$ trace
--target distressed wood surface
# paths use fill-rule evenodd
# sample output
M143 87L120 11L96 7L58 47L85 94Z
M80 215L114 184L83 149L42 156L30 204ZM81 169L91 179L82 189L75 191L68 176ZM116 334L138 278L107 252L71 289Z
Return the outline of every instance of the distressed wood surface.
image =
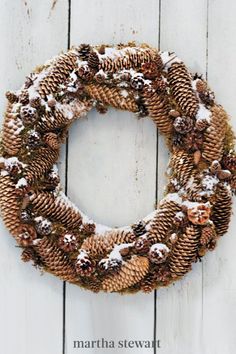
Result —
M228 235L222 238L216 251L207 255L202 263L194 264L193 271L181 281L170 287L148 295L122 296L114 294L93 294L62 282L49 275L40 276L30 265L20 262L20 252L2 224L0 243L0 336L2 352L6 354L16 354L128 353L231 354L235 351L236 289L234 253L236 242L233 233L236 223L235 214ZM4 92L8 89L17 89L33 67L65 49L69 43L76 45L82 42L99 43L112 43L132 41L145 42L165 50L175 51L193 72L203 73L216 93L217 99L230 113L235 131L236 106L234 97L236 90L235 70L236 48L235 42L236 30L235 19L236 5L233 0L225 2L218 0L158 0L121 0L116 2L108 0L94 0L90 3L85 0L21 0L11 1L1 0L0 29L2 43L0 92L1 114L5 105ZM99 222L114 226L130 224L153 210L156 200L162 198L168 154L162 138L157 134L154 124L148 119L137 119L133 114L111 110L104 116L93 111L84 119L75 123L69 135L68 157L65 163L65 147L60 162L60 172L70 198L85 212ZM72 348L75 340L97 340L103 338L109 341L160 339L160 349L78 349Z

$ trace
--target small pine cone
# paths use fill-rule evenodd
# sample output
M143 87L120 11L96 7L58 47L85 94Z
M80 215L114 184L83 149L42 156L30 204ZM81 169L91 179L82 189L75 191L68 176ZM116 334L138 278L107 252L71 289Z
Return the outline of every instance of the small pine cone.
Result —
M58 150L60 146L57 134L53 133L48 133L44 135L44 140L47 145L53 150Z
M4 160L1 164L1 168L8 172L11 176L15 176L19 175L22 171L23 167L22 164L17 158L13 157L12 158L4 159Z
M157 210L156 215L155 215L153 220L150 225L150 229L148 232L148 239L150 240L151 244L153 244L161 242L167 238L168 238L168 234L171 232L171 228L173 225L173 219L176 214L176 213L181 211L181 209L180 205L179 205L173 201L164 201L160 206L159 210Z
M83 223L81 226L80 230L83 235L90 236L95 233L96 227L94 223Z
M184 136L181 134L175 133L173 136L173 146L179 148L183 148L184 146Z
M32 214L30 210L31 209L23 209L20 214L20 218L22 222L23 221L25 223L32 222Z
M214 205L212 210L211 219L214 223L216 232L218 236L222 236L227 232L232 212L232 197L230 189L226 186L219 184L218 187L216 194L216 201Z
M212 240L216 238L216 233L214 229L215 228L209 227L211 226L207 226L203 228L201 232L200 243L203 246L207 246L210 242Z
M24 175L28 182L31 183L37 180L48 171L57 160L58 158L58 151L47 148L41 147L37 152L34 157L34 159L30 161L24 171Z
M157 286L158 285L158 281L157 274L156 275L157 270L155 269L151 269L148 274L141 280L140 285L140 289L145 293L149 293L153 291Z
M69 204L65 196L61 197L62 196L55 197L52 193L46 192L34 192L30 197L30 201L35 212L40 215L49 218L50 220L59 221L63 225L69 229L75 229L80 227L82 220L81 216L77 209Z
M97 53L96 52L92 52L89 54L88 63L89 67L93 68L94 70L98 71L99 65L99 57Z
M184 227L186 225L187 221L187 219L186 214L181 211L176 213L173 219L174 225L177 227Z
M103 258L99 263L99 267L100 267L102 272L107 272L112 273L116 272L121 269L122 263L122 259L112 258Z
M113 106L115 108L125 110L132 112L136 112L138 111L138 107L136 102L134 98L129 95L128 97L124 98L124 97L121 92L122 91L120 88L114 87L109 87L105 85L99 84L89 84L85 86L85 90L90 97L98 101L100 101L104 104L109 106Z
M39 147L41 145L42 141L42 137L40 133L34 130L31 130L27 132L27 144L31 149L35 149Z
M211 163L210 168L211 173L215 174L219 172L220 170L221 172L221 163L220 165L219 161L215 160Z
M27 90L22 90L20 94L19 95L18 101L23 105L27 105L29 102L29 94Z
M132 78L131 78L130 82L130 86L135 90L142 90L144 86L144 80L142 76L137 75L135 76Z
M161 56L158 54L157 54L154 59L154 61L158 69L158 71L162 71L164 64L163 66L163 62Z
M236 194L236 175L232 175L231 178L230 182L230 186L232 190L233 193Z
M7 91L5 95L8 101L12 104L16 103L17 101L18 103L18 98L17 94L11 91Z
M143 101L148 110L150 116L156 124L161 133L168 135L172 132L173 127L173 123L171 118L169 116L169 105L168 100L164 97L163 97L156 92L151 92L147 89L142 92Z
M90 53L92 49L90 45L88 44L81 44L78 48L78 54L80 59L84 61L88 60Z
M167 85L166 87L166 82L161 78L156 78L152 83L152 87L158 94L165 93L166 89Z
M223 167L226 169L227 169L231 171L236 171L236 155L230 154L228 155L224 155L221 162Z
M101 102L97 102L95 107L97 111L101 114L106 114L108 110L107 106L105 105Z
M39 109L41 106L41 98L39 97L34 97L30 99L29 102L30 106L36 109Z
M182 150L176 152L172 155L169 166L173 169L174 178L175 177L181 186L185 186L193 174L195 167L193 157L186 152Z
M52 169L53 170L51 170L45 174L45 178L44 182L48 187L52 187L53 190L54 188L58 186L60 182L60 178L57 172Z
M170 251L168 247L164 244L160 243L157 243L152 245L149 251L149 258L152 263L159 264L165 262L167 258Z
M6 176L0 176L0 203L1 215L4 222L4 223L9 230L11 234L15 237L18 235L18 226L19 228L21 222L19 216L19 212L20 206L17 197L15 189L15 185L12 181L9 175L4 175Z
M184 149L189 152L189 151L192 152L197 150L201 150L203 146L203 134L200 132L194 130L188 133L189 134L184 135L183 139L184 145Z
M78 246L78 243L76 235L69 233L66 232L61 235L60 236L58 240L58 244L61 249L66 252L72 252L76 250Z
M211 106L213 106L215 102L215 97L214 92L210 91L205 91L207 92L203 92L199 93L199 97L204 104Z
M196 88L198 93L201 93L206 91L208 87L207 88L207 84L206 81L205 81L201 79L197 79L196 82Z
M51 234L52 230L52 223L47 219L40 216L41 217L37 217L33 220L35 220L35 228L38 234L43 235L41 236L46 236Z
M126 289L133 285L137 283L148 273L149 267L149 262L146 257L138 256L132 256L132 258L123 264L121 268L118 273L113 274L104 279L102 283L102 289L107 292L118 292L124 289Z
M75 265L77 274L78 274L81 276L90 276L95 270L95 266L92 260L88 257L87 253L82 251L77 257L77 259Z
M57 92L60 87L60 84L63 84L73 70L77 68L77 61L78 57L74 52L70 51L70 52L58 56L53 63L50 68L44 69L46 70L46 74L40 82L38 91L41 97L46 98L47 95L52 94Z
M22 141L22 139L19 133L23 130L24 127L21 120L18 115L15 111L15 106L12 104L8 103L7 108L5 114L5 118L3 123L2 138L2 144L5 151L5 152L11 156L16 156L21 147Z
M187 116L194 117L197 113L199 107L199 103L197 98L193 90L191 77L186 67L183 63L173 63L170 68L168 72L168 80L172 94L177 103L183 111Z
M85 64L81 66L78 70L78 76L83 80L87 82L91 80L94 77L95 73L93 69L88 66L90 65Z
M77 278L77 276L74 265L72 263L65 253L59 248L57 246L55 242L47 237L43 237L34 247L41 261L46 269L47 270L60 278L65 281L75 281Z
M135 241L134 248L138 254L147 254L151 246L151 242L148 240L146 235L142 235L144 236L141 236Z
M173 124L176 131L181 134L185 134L189 132L193 129L193 122L192 118L188 117L178 117L174 120L174 124Z
M136 237L133 233L126 231L112 230L114 231L109 231L107 232L103 235L97 235L97 234L89 237L85 239L81 247L81 249L85 251L87 253L92 257L94 257L106 255L111 252L115 245L119 245L125 243L131 243L135 241Z
M209 125L209 124L206 119L198 119L195 124L195 126L196 130L201 132L206 129Z
M221 160L223 152L224 141L226 130L227 119L228 119L226 112L219 106L212 107L211 123L204 134L203 154L201 155L209 162L216 160Z
M16 231L17 236L15 237L18 244L24 247L26 247L32 245L33 241L37 238L37 234L35 229L33 226L26 224L22 224L20 225L19 225Z
M150 62L142 64L141 69L141 71L146 79L154 80L158 75L159 77L159 68L158 68L156 63L154 62Z
M189 221L190 221L195 225L202 225L206 224L209 220L211 211L211 208L206 204L198 204L197 206L191 207L187 209L187 213Z
M24 249L21 255L21 260L24 262L28 262L33 261L33 265L36 266L41 266L42 264L39 257L33 248L29 247L28 247Z
M217 239L214 239L210 240L210 241L207 246L207 249L210 251L212 251L216 248L217 244Z
M133 231L136 236L138 237L143 235L147 232L146 230L146 226L145 222L141 220L142 221L140 221L137 223L133 225L132 226Z
M185 275L191 268L191 263L195 260L199 243L200 237L200 232L198 226L190 226L186 228L184 235L180 236L176 243L174 248L170 255L170 259L169 264L170 270L173 277Z
M35 108L28 106L22 106L20 112L20 116L23 122L23 124L29 126L29 125L33 125L36 121L38 117L37 110Z

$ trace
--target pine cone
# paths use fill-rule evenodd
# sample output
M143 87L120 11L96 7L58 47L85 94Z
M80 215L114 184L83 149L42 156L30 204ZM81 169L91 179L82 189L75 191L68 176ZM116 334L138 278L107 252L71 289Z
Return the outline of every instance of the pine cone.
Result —
M195 168L194 163L193 157L186 152L182 150L175 152L172 156L170 162L170 166L173 170L174 177L176 178L181 186L185 186L189 180L193 175L193 172Z
M176 213L180 211L181 211L181 209L180 205L179 205L173 201L164 201L160 206L159 210L157 210L156 214L152 221L150 225L150 229L148 233L148 238L152 244L158 243L164 241L167 237L168 239L168 235L171 231L171 227L173 226L173 219Z
M150 248L151 244L150 240L148 239L146 235L142 235L144 236L141 236L135 241L134 248L138 254L147 254Z
M35 227L38 234L45 236L51 234L52 230L52 223L47 219L40 216L41 217L37 217L33 220L35 220Z
M88 222L90 223L83 223L81 226L80 230L83 235L90 236L95 233L96 227L94 223Z
M188 117L178 117L174 120L174 124L173 124L176 131L181 134L185 134L189 132L193 129L193 122L192 118Z
M109 87L105 85L99 84L90 84L85 86L85 90L91 98L102 102L106 105L112 106L118 109L126 110L132 112L137 112L138 108L136 103L134 99L129 96L125 98L123 97L121 93L121 89L114 87Z
M133 231L136 236L138 237L144 235L146 232L146 225L142 220L137 223L133 225L132 226Z
M42 137L40 133L34 130L31 130L27 132L27 144L31 149L35 149L39 147L41 145Z
M60 278L65 281L75 281L77 277L75 269L73 265L69 259L63 251L57 247L55 243L51 240L45 237L39 241L35 247L35 249L39 256L43 264L46 268L49 271Z
M9 103L13 104L17 102L18 102L18 98L17 94L11 91L7 91L5 95L7 99L9 102Z
M95 265L92 260L88 257L87 253L82 251L78 256L75 265L77 274L84 277L85 276L90 276L95 270Z
M161 94L165 93L167 87L166 83L163 79L163 78L159 77L161 78L157 78L152 82L151 87L157 92L155 93Z
M59 154L58 150L52 150L51 148L47 148L41 147L37 152L33 159L29 161L28 165L27 166L24 171L24 176L30 184L37 180L48 171L57 160L59 155Z
M113 258L103 258L99 263L99 265L103 273L114 273L119 271L122 265L122 261L121 259Z
M211 106L213 106L215 101L215 97L214 92L208 90L208 91L203 92L199 93L199 97L204 104Z
M148 273L149 267L149 262L147 258L139 256L134 256L123 265L118 273L113 275L109 275L102 283L102 289L107 292L117 292L128 288L133 285L137 283Z
M79 58L84 61L88 60L89 56L90 53L92 49L90 45L88 44L81 44L78 48L78 50Z
M212 109L211 123L204 135L203 153L202 155L207 161L211 162L215 160L221 160L223 152L223 148L224 140L226 129L227 115L223 109L219 106L214 106Z
M21 260L24 262L28 262L33 261L33 264L36 266L41 266L40 258L38 256L33 248L29 247L28 247L24 249L21 255Z
M47 145L53 150L58 150L60 146L57 134L53 133L48 133L44 135L44 140Z
M14 184L11 179L9 175L4 175L6 176L0 176L0 205L1 213L4 223L12 235L15 237L18 235L18 226L19 228L21 222L19 216L19 211L20 207L18 202Z
M92 52L89 54L88 63L89 66L97 71L98 71L99 63L99 57L97 53L96 52Z
M58 244L61 249L67 253L68 252L72 252L76 250L78 246L78 243L76 235L69 233L66 232L61 235L60 236L58 240Z
M200 93L205 92L208 88L206 81L205 81L201 79L197 79L196 82L196 89L198 93Z
M195 259L200 238L200 232L198 226L190 226L186 228L185 233L180 237L176 243L174 248L170 256L169 267L173 277L183 276L191 269L191 265L194 260Z
M224 155L222 159L222 166L226 169L230 170L231 171L236 171L236 156L232 154L228 154L230 155Z
M191 77L186 67L183 63L173 63L170 68L168 72L168 80L173 96L177 103L187 116L193 117L197 114L199 103L197 98L192 88Z
M28 90L24 89L20 92L18 99L19 103L21 103L23 105L27 105L29 102L29 95Z
M15 238L19 245L26 247L32 245L33 241L37 238L37 234L36 231L33 226L26 224L20 224L16 230L16 234L17 234Z
M41 97L45 98L48 95L54 93L59 89L59 85L63 83L68 78L70 74L77 66L77 55L71 51L65 54L63 54L57 57L56 62L54 62L45 77L41 80L38 91Z
M22 106L20 110L20 116L24 125L29 126L34 125L38 117L38 114L36 109L28 105L29 106Z
M157 244L153 244L149 251L149 255L148 253L149 258L152 263L159 264L165 262L167 258L170 251L168 247L165 244L161 243L155 243Z
M69 229L74 229L78 228L81 224L82 220L80 214L75 207L71 206L64 197L54 197L54 195L48 192L36 192L31 195L30 200L34 211L41 216L43 216L55 221L60 221L60 223Z
M131 243L135 241L136 237L133 233L127 231L123 231L115 230L114 231L110 231L106 233L103 235L97 235L91 236L85 239L81 247L81 250L83 250L87 252L91 257L95 257L105 255L112 251L115 245L119 245L125 243Z
M207 226L203 228L201 232L200 243L201 245L206 246L210 243L210 241L216 238L216 233L214 229L215 228L209 227L211 226Z
M210 215L211 210L209 206L205 204L198 204L198 205L194 207L188 208L187 212L188 218L194 225L203 225L207 223L209 221Z
M15 111L14 105L13 105L9 103L6 110L5 117L3 124L2 137L2 142L5 152L11 156L17 155L18 151L19 151L21 146L22 140L21 136L19 134L23 128L24 128L20 119Z
M135 90L142 90L144 86L144 80L142 76L138 75L134 76L133 78L131 78L130 82L130 86Z
M147 90L144 90L142 94L144 103L148 110L150 116L156 124L161 133L166 134L170 134L172 130L173 124L172 120L169 116L169 105L167 99L163 97L156 92L152 92L146 89Z
M93 69L87 64L83 64L83 65L79 67L78 72L78 76L83 80L86 82L90 81L94 77L95 73Z
M230 189L226 186L219 184L218 187L216 194L216 201L214 205L212 210L211 219L214 223L216 231L218 236L222 236L226 233L228 229L232 211L232 197L230 191Z
M206 119L198 119L195 124L195 126L196 130L201 132L206 129L209 125L209 124Z
M154 62L150 62L142 64L141 69L141 71L146 79L154 80L158 75L159 77L159 69L156 63Z

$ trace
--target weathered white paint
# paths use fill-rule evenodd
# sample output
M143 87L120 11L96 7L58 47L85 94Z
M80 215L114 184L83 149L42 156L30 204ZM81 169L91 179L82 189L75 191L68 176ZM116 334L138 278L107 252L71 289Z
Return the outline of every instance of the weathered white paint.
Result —
M50 275L41 276L31 267L20 262L18 249L14 247L14 243L1 223L0 256L0 336L2 352L6 354L62 354L62 343L65 338L64 354L81 353L153 353L153 350L122 349L118 350L73 349L73 340L94 340L104 338L108 340L137 339L152 339L154 326L154 294L129 296L99 294L95 295L70 285L66 285L65 300L65 334L63 338L63 300L62 283ZM83 42L102 43L114 43L132 40L144 41L157 46L159 41L161 49L175 51L193 71L207 73L218 99L233 117L236 112L234 97L236 91L235 68L236 51L235 44L236 29L235 20L236 5L233 0L225 2L218 0L178 0L174 1L142 0L121 0L116 2L108 0L71 0L71 45ZM75 123L70 133L68 167L68 194L84 211L100 222L115 226L131 223L154 209L155 200L157 137L154 124L147 119L137 120L132 114L110 110L104 117L92 111L87 118ZM184 280L169 288L157 291L156 312L156 337L161 340L161 349L157 349L157 353L206 354L231 354L235 351L236 289L234 258L235 240L233 236L235 217L229 233L221 241L216 251L206 256L203 263L194 265L192 272ZM4 112L4 91L18 88L26 74L36 65L67 47L68 39L68 16L69 0L22 0L10 1L2 0L0 19L2 54L0 58L0 92L1 112ZM165 179L164 174L168 158L163 139L158 136L158 200L162 196ZM61 158L61 175L63 180L65 171L64 154Z

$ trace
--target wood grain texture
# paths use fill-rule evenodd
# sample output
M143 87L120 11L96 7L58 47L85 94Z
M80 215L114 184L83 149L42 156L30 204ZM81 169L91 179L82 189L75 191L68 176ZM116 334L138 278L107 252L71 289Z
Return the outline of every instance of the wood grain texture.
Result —
M57 279L49 275L42 276L31 265L22 263L20 259L20 249L15 246L15 242L1 222L0 230L1 234L0 243L1 254L0 259L0 311L1 315L0 328L1 351L6 354L57 354L62 352L62 283ZM57 6L51 11L52 2L36 0L29 1L16 1L1 1L0 27L2 52L0 60L0 91L1 117L5 108L5 91L9 89L17 89L21 86L26 75L30 73L33 67L43 62L67 46L67 1L57 1Z

